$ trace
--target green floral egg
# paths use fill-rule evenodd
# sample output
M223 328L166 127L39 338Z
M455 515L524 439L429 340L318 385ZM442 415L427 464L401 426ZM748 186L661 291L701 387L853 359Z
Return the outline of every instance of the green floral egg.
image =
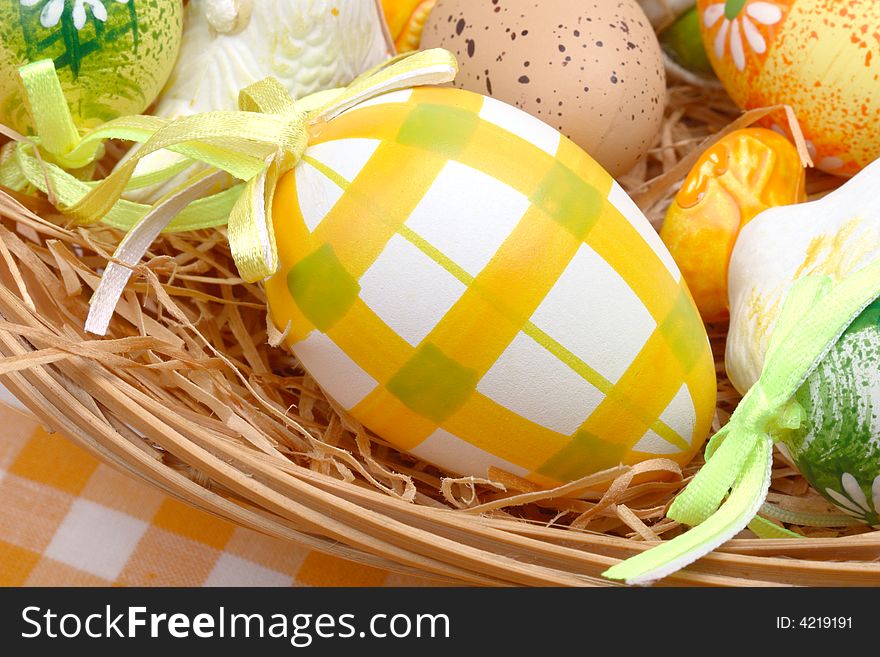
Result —
M787 435L783 441L801 472L820 493L845 512L875 527L880 527L880 298L855 320L799 390L795 399L803 408L807 419L802 428Z
M53 59L75 119L80 127L91 127L121 115L141 113L154 101L170 75L178 53L182 31L182 0L1 0L0 5L0 122L22 132L28 132L29 120L22 101L17 71L23 64L44 59Z

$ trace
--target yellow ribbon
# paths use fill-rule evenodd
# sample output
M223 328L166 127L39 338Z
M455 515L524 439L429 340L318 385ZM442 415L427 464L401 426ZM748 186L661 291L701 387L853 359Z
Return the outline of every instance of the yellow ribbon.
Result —
M14 152L0 153L0 184L23 181L55 198L58 209L82 225L101 221L131 231L115 254L115 259L133 266L148 248L144 236L157 235L160 230L187 230L227 224L233 258L242 278L250 283L273 275L278 265L272 216L272 201L277 180L300 161L313 134L326 122L359 103L382 94L415 86L441 84L453 80L458 69L454 55L442 49L402 54L361 75L344 89L316 94L297 103L275 78L267 78L240 91L238 111L205 113L171 120L148 116L121 117L80 136L69 116L51 61L39 62L19 70L39 136L13 144ZM217 186L218 178L199 175L148 207L121 198L129 190L169 180L199 161L244 183L206 197L208 183ZM103 141L111 138L138 142L142 145L101 182L81 181L69 167L90 167L101 154ZM106 276L94 297L87 329L103 335L112 310L124 286L123 275L105 285ZM136 174L137 163L150 154L167 149L185 156L166 168L141 175Z

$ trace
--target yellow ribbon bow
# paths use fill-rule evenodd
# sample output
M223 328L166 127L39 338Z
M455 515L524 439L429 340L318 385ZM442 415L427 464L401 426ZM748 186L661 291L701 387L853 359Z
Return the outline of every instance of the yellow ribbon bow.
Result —
M130 230L120 244L92 299L86 330L103 335L132 270L161 231L202 228L227 223L232 254L242 279L251 283L273 275L278 265L272 216L272 202L277 180L300 161L311 139L321 125L361 102L389 92L421 85L440 84L454 80L458 67L454 56L443 49L402 54L361 75L344 89L318 93L297 102L275 78L267 78L240 91L238 112L209 112L172 120L146 116L124 117L109 122L81 137L72 122L45 118L50 114L65 114L57 106L64 100L50 60L22 67L21 74L39 137L19 140L13 156L6 155L0 168L0 185L18 177L55 197L58 209L82 225L102 221ZM111 138L140 142L141 146L101 182L83 182L64 169L72 165L87 166L99 157L102 141ZM122 199L125 191L169 180L199 161L209 166L150 207ZM136 175L136 166L145 156L166 149L184 156L162 170ZM245 183L206 197L211 190L227 181L229 175ZM192 209L200 203L203 215L200 223Z

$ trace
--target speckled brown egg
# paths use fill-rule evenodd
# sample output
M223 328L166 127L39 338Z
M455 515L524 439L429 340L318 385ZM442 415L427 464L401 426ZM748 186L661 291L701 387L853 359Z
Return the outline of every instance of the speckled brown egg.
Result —
M660 47L650 23L635 0L604 0L571 2L527 0L438 0L423 31L422 48L444 47L457 55L461 69L454 85L494 97L518 107L545 121L580 145L614 175L623 174L640 160L654 141L662 119L665 100L665 76Z

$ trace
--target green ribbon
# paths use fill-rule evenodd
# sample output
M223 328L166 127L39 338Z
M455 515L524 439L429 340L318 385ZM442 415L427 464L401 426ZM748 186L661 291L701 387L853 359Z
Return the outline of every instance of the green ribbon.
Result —
M809 276L797 280L789 288L772 337L760 378L744 397L729 421L709 442L706 449L706 464L669 508L668 517L694 528L685 533L610 568L603 576L638 585L652 583L690 564L730 539L748 525L760 536L789 536L793 534L757 516L766 498L770 483L773 441L782 431L798 428L804 420L801 408L792 401L797 391L849 326L880 294L880 261L876 261L835 284L828 276Z

